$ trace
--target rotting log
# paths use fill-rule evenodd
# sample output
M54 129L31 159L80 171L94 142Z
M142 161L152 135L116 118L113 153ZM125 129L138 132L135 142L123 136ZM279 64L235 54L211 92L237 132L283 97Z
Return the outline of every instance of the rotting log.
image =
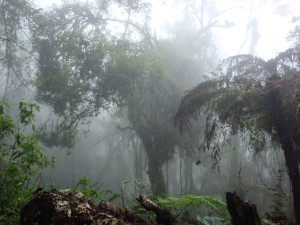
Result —
M137 225L139 224L152 225L154 224L137 215L127 210L120 208L114 204L103 201L97 207L90 201L85 199L83 194L79 192L74 193L69 190L54 190L43 191L42 189L38 189L33 194L31 200L22 208L20 216L20 225L30 225L34 224L39 225L63 225L65 224L80 225L84 224L89 225L97 225L112 224L119 225L128 224Z
M114 216L114 217L123 220L121 221L126 221L126 223L131 224L141 224L150 225L154 224L150 222L141 217L126 209L123 209L109 202L103 201L101 201L98 207L100 211Z
M119 207L111 203L102 200L98 206L94 205L91 201L87 200L81 192L77 192L73 193L70 189L64 190L55 190L55 189L44 191L39 187L33 194L29 202L22 208L20 215L20 224L23 225L63 225L65 224L80 225L84 224L89 225L101 225L108 224L121 225L125 224L136 225L154 225L154 224L128 210ZM137 200L146 210L156 212L158 224L171 225L181 225L168 210L160 208L159 206L150 200L144 195L140 195Z

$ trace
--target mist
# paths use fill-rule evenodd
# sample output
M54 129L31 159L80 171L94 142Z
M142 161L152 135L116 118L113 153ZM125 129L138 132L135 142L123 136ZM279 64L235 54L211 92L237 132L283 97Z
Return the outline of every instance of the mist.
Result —
M288 218L297 221L293 207L292 187L288 173L285 156L280 144L274 144L274 137L266 131L262 131L254 125L243 130L225 128L212 138L211 147L206 143L211 122L219 116L210 111L217 103L212 101L185 120L187 129L180 130L176 124L176 114L186 96L207 79L217 79L226 73L222 63L229 57L240 55L249 55L266 62L277 57L282 52L297 45L288 37L295 28L299 27L300 1L252 1L168 0L159 2L143 1L62 1L22 0L19 5L13 1L2 1L4 17L0 19L1 38L0 59L1 100L11 106L6 112L13 118L17 118L19 102L32 102L40 106L40 112L35 111L34 128L21 128L24 134L36 137L43 149L41 155L55 158L54 167L41 167L28 183L44 188L71 189L81 189L92 187L102 194L102 198L129 209L135 205L134 199L140 194L156 197L161 196L179 197L187 195L208 196L224 201L226 191L236 192L241 198L256 203L261 218L268 212L273 212L277 205ZM192 217L204 217L211 212L199 206L190 212ZM295 76L299 76L299 64L291 62ZM19 21L12 20L14 7L18 8ZM237 76L240 68L232 66L233 76ZM258 139L265 145L252 144L253 139ZM245 74L260 79L245 68ZM230 122L226 121L222 124L229 127ZM1 168L8 162L1 161ZM2 145L7 140L0 138Z

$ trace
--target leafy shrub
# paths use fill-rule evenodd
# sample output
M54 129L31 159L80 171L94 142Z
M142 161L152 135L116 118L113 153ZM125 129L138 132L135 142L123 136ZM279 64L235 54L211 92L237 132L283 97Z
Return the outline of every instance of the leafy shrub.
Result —
M98 205L99 204L101 200L103 200L106 193L111 193L111 192L106 190L102 191L99 191L100 187L101 189L102 184L97 183L93 184L90 184L90 182L89 178L85 175L83 175L81 179L80 179L75 187L75 188L72 189L72 193L73 192L79 191L83 193L86 199L91 200L94 204Z
M35 104L22 102L19 103L19 110L20 112L15 122L9 114L5 113L5 110L9 108L9 105L0 101L0 194L0 224L19 224L19 216L21 208L27 203L31 196L34 189L36 189L36 185L32 181L39 169L53 165L54 159L49 160L48 157L42 154L42 150L37 139L31 136L27 136L22 133L27 126L31 126L32 130L36 129L33 124L34 118L33 110L39 111L39 106Z

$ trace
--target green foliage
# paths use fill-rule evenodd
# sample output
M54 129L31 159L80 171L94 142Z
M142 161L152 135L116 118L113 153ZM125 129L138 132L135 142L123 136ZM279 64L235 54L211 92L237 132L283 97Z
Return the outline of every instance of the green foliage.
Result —
M299 174L299 169L298 164L300 157L298 153L300 136L299 122L300 114L299 108L300 72L299 43L294 43L292 47L278 54L272 59L266 61L255 56L247 55L239 55L228 58L222 61L218 68L219 74L213 73L202 83L187 93L183 98L179 108L173 119L174 124L178 126L180 131L182 132L190 127L191 123L190 119L196 119L201 115L206 114L206 124L207 128L203 144L209 149L215 146L219 147L221 143L225 143L231 135L241 133L250 133L249 146L257 152L268 149L267 136L270 136L272 141L277 142L283 150L290 180L293 187L299 187L299 178L294 174ZM300 223L300 205L298 200L299 192L299 188L292 188L296 221ZM294 39L299 32L298 26L290 38ZM278 210L282 207L278 200L273 207ZM276 192L277 199L283 199L282 193ZM215 144L213 140L219 140Z
M127 180L123 182L119 185L121 194L119 195L120 199L121 197L122 203L123 208L125 208L125 198L124 194L125 188L128 184L130 184L135 188L142 188L146 187L146 184L144 179L133 179L131 180Z
M122 182L119 186L122 192L123 191L124 191L126 186L129 184L133 185L133 187L144 188L146 185L146 183L144 179L133 179L131 180L127 180Z
M32 124L32 122L34 121L34 117L33 110L40 111L40 107L37 105L33 103L20 102L19 104L20 116L19 114L20 121L23 126L26 126L31 123L32 127L32 130L36 130L34 128L34 124Z
M226 225L229 223L224 220L217 217L204 217L202 218L200 217L196 218L200 221L201 225Z
M197 219L204 225L224 225L230 223L230 216L227 210L226 203L216 199L209 196L196 196L191 195L187 196L183 196L179 198L171 197L159 197L154 199L149 195L148 198L157 203L161 207L169 210L176 213L175 217L179 217L182 212L188 209L188 207L198 207L202 205L207 207L212 210L220 216L220 218L214 217L202 217L197 216ZM85 198L90 200L97 205L100 201L104 199L106 194L111 194L111 197L106 201L111 202L120 197L124 208L124 197L123 193L125 190L127 185L131 184L136 188L145 188L146 185L144 180L139 179L127 180L123 182L119 185L121 194L114 194L110 191L107 190L103 191L99 191L102 185L96 184L91 185L89 179L84 175L78 182L76 186L71 191L74 193L79 191L84 194ZM135 214L145 218L151 221L155 221L156 215L152 212L148 211L136 202L131 208L131 209Z
M284 202L286 199L286 195L283 190L282 185L283 178L282 178L284 170L278 170L277 179L277 183L274 188L268 187L267 187L270 192L271 190L272 198L272 203L271 208L273 208L273 211L271 212L280 213L278 212L283 212L284 208Z
M122 130L134 130L143 142L147 154L157 165L149 164L151 168L148 173L154 194L166 193L164 181L155 175L161 171L157 169L159 164L162 165L174 155L175 147L181 144L180 134L175 130L171 123L171 118L180 100L180 96L183 91L182 86L182 81L199 73L199 63L203 64L203 55L196 57L202 60L195 62L195 54L184 53L184 48L178 49L166 42L160 43L152 37L147 23L149 18L146 10L149 4L144 4L143 1L117 1L91 2L87 4L77 1L67 1L59 7L55 7L41 18L41 26L34 28L34 46L38 56L38 66L36 83L37 91L36 98L38 102L49 105L59 118L56 123L51 121L38 129L35 135L49 147L55 146L70 148L74 146L79 124L89 125L92 119L103 110L110 110L113 106L119 109L127 109L127 117L131 124ZM127 21L118 18L114 19L107 17L109 9L118 10L113 4L117 4L126 9L122 13L128 13ZM133 15L142 11L145 13L135 20ZM112 31L112 23L118 24L117 32ZM123 24L125 29L124 34L120 28Z
M119 185L121 194L113 193L109 190L105 190L101 191L100 190L102 183L99 183L91 184L89 178L85 175L83 175L74 188L70 190L75 193L75 192L79 191L83 194L84 194L85 198L91 200L94 204L99 205L100 201L105 199L106 201L111 202L117 199L121 198L123 206L124 208L125 206L125 202L124 204L125 199L124 192L126 188L126 186L130 184L135 188L144 188L146 185L145 180L141 179L126 180ZM112 195L108 198L107 199L107 194Z
M33 120L34 122L34 110L39 111L39 107L35 104L31 103L20 102L19 107L20 112L16 122L5 112L9 105L0 101L0 190L1 194L0 201L0 223L4 222L7 224L11 224L16 223L19 219L20 210L27 202L36 186L35 184L31 182L40 168L47 167L54 164L54 157L50 160L42 154L42 149L39 145L38 141L34 137L23 135L20 131L30 125L34 129Z
M200 218L202 217L197 216L197 218L202 224L206 225L210 224L211 225L221 225L230 224L230 216L225 203L217 199L213 198L209 196L199 196L190 195L184 196L178 198L174 197L166 197L161 196L153 199L154 198L148 196L148 198L158 204L162 208L170 210L176 218L180 220L183 212L188 210L192 207L194 208L202 206L202 205L208 208L220 216L220 218L214 217L206 217ZM156 215L152 212L147 211L147 210L140 206L140 204L136 204L132 209L136 214L145 218L151 221L155 221Z
M282 186L282 173L286 171L282 170L278 170L277 181L277 183L274 188L271 189L273 193L272 204L271 206L274 210L274 212L282 212L284 208L284 202L286 199L286 195L283 191Z
M78 182L76 186L70 191L74 192L79 191L83 194L84 194L85 198L90 200L96 205L98 205L99 204L101 200L103 200L106 194L108 193L112 194L112 192L108 190L99 191L100 187L101 189L102 184L97 183L93 184L90 184L90 181L86 175L83 175L83 176Z
M166 208L176 213L178 217L182 211L186 210L189 206L199 206L203 205L208 208L212 210L219 215L221 219L227 222L231 221L230 220L230 216L225 203L217 199L213 198L209 196L202 196L186 195L188 196L183 196L178 198L172 197L163 198L159 197L157 200L157 204L163 208Z

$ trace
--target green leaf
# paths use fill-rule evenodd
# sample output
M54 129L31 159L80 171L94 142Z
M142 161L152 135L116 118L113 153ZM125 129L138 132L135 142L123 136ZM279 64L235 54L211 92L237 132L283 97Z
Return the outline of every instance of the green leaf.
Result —
M217 217L206 217L202 218L198 217L197 219L201 222L202 225L227 225L227 223L223 220Z
M28 154L32 149L33 151L33 146L29 143L24 143L19 146L23 149L23 153L25 154Z

